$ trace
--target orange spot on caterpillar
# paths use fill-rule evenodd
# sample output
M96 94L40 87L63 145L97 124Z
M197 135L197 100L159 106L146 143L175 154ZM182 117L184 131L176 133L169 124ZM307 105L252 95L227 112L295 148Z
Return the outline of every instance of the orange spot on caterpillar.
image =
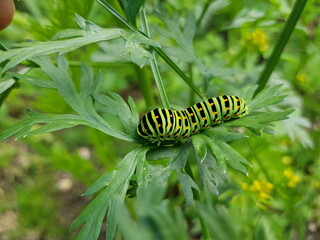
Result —
M231 108L227 107L226 106L225 110L229 110Z
M217 114L217 112L212 112L213 114Z
M194 126L198 125L196 124L198 123L193 123Z
M206 120L206 117L202 117L203 120Z
M200 111L202 111L204 109L200 107L199 110Z
M157 115L154 117L157 119L160 117Z
M158 124L158 127L161 127L161 124Z
M190 112L190 116L193 116L195 114L191 113Z

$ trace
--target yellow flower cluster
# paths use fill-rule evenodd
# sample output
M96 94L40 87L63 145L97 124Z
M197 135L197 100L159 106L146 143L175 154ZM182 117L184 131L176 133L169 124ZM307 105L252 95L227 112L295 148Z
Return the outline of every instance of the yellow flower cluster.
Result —
M257 29L248 35L246 39L248 39L247 40L246 44L248 48L253 48L251 47L257 48L260 52L264 52L267 49L268 45L268 41L266 33L264 31Z
M285 169L283 172L284 176L288 179L287 186L291 188L297 187L295 186L300 182L300 178L297 174L296 176L291 169Z
M283 156L281 159L281 160L284 164L289 165L292 163L292 158L291 157L286 155L287 156Z
M271 194L273 188L273 184L264 180L254 180L251 185L245 184L247 183L242 183L242 188L245 190L249 190L258 194L258 197L261 202L265 201L271 198L270 194Z
M296 76L296 80L301 84L307 83L306 82L307 80L306 75L302 74L303 73L298 73Z
M315 180L312 184L314 188L320 188L320 181L319 180Z

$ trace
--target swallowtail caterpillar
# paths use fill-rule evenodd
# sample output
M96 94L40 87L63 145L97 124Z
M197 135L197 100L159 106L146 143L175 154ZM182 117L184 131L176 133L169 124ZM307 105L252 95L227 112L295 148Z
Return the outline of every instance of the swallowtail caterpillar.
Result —
M181 142L186 141L189 137L202 131L208 128L208 127L220 124L231 119L245 117L248 113L248 109L245 100L236 96L223 95L218 97L210 98L204 101L196 103L192 106L188 107L184 110L176 110L156 108L145 114L142 118L137 128L137 133L144 138L159 145L164 142Z

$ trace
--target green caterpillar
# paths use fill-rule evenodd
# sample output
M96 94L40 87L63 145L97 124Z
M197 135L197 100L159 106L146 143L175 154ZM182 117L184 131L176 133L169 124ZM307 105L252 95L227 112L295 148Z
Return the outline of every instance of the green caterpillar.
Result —
M233 118L239 118L248 115L248 109L245 101L237 96L222 95L218 97L210 98L204 101L197 103L190 107L188 107L184 110L176 110L156 108L145 114L137 127L137 133L144 138L159 145L163 142L175 142L184 141L191 136L200 132L211 126L216 125Z

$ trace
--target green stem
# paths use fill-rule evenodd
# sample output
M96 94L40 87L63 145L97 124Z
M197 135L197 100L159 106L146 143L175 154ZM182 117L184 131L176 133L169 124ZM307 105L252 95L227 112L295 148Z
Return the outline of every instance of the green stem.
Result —
M190 89L189 105L193 105L195 101L195 93L193 89ZM193 83L193 65L191 63L189 64L188 65L189 78Z
M193 83L178 66L164 53L162 49L154 47L151 46L168 65L184 80L194 91L200 98L204 100L206 99L204 95Z
M203 232L203 239L208 240L212 239L210 237L209 231L205 222L201 216L200 214L199 214L199 218L201 227ZM187 161L185 166L185 170L188 175L194 180L194 176L190 165L188 161ZM194 189L192 189L193 195L194 195L194 199L198 201L200 200L200 196L198 191ZM197 205L197 210L198 208L198 206ZM198 210L198 214L199 212L199 210Z
M147 75L146 68L142 68L142 69L136 65L135 70L136 68L136 73L138 80L137 80L139 84L140 88L146 103L147 107L153 106L154 104L154 97L152 89L152 85L150 80Z
M204 17L206 12L207 12L209 5L210 7L210 2L208 1L203 8L200 16L196 23L197 29L198 32L200 30L200 26L202 21ZM198 35L198 34L199 33L195 34Z
M299 19L308 0L297 0L280 35L271 55L265 66L264 70L261 74L259 80L257 81L258 87L254 93L254 97L261 91L263 90L267 83L274 69L277 64L281 54L293 31L298 20Z
M89 65L94 68L106 68L104 67L111 68L125 68L134 66L134 64L129 62L85 62ZM81 62L79 61L75 61L69 60L69 65L73 67L81 67ZM55 61L52 62L56 63Z
M151 52L153 56L151 60L150 58L150 63L151 67L154 77L157 87L159 91L160 98L162 103L165 108L169 108L170 106L165 90L158 66L155 54L154 53L153 49L151 49ZM142 30L150 39L150 32L149 30L145 12L144 8L142 8L140 12L140 17Z
M106 9L114 16L123 24L129 29L133 31L137 32L137 30L129 24L125 18L115 9L105 0L98 0L96 1L100 4Z
M255 153L252 147L247 139L244 139L244 140L246 143L248 147L251 154L260 167L263 173L268 181L271 182L271 179L266 169L263 165L259 158L258 157Z

